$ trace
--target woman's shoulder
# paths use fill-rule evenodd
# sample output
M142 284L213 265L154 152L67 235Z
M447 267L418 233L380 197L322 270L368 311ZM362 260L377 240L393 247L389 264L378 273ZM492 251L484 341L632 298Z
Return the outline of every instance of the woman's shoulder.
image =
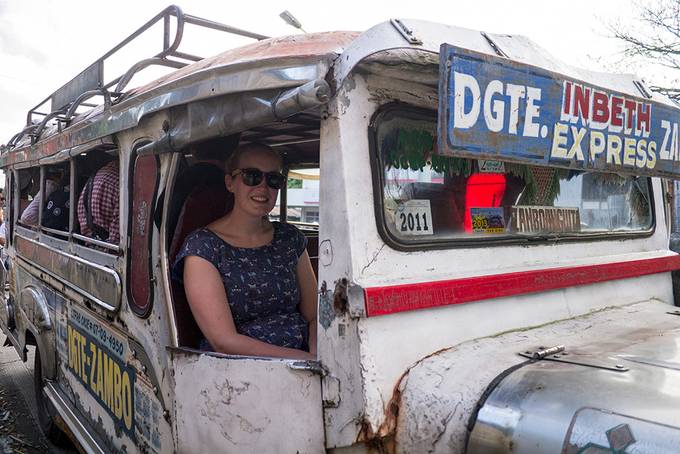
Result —
M185 239L184 244L209 243L218 243L220 239L212 232L206 227L202 227L191 232Z
M192 231L186 238L174 261L172 272L173 279L181 281L185 257L196 256L204 259L214 264L218 263L222 248L221 240L209 230L205 227Z
M203 227L191 232L185 239L179 255L185 256L192 255L196 255L204 257L207 255L212 256L228 246L222 239L213 232L207 228Z

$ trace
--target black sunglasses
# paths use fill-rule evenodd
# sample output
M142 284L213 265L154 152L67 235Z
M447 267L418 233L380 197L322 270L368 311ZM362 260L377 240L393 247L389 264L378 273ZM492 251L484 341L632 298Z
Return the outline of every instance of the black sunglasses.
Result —
M274 171L268 172L264 172L256 168L245 168L236 170L230 175L233 177L240 174L244 183L248 186L258 186L262 181L264 176L266 183L270 188L278 190L282 188L285 181L285 177L282 173Z

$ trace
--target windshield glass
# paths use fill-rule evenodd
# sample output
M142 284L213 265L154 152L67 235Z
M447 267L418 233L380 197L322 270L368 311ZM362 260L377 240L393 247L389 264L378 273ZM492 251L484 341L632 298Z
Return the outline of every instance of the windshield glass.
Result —
M442 240L510 236L570 236L588 234L645 232L652 228L653 220L650 198L649 180L645 177L624 177L613 174L524 165L497 161L438 156L433 151L436 141L436 120L416 113L390 111L383 114L377 124L377 144L382 172L383 219L388 233L399 242L412 243Z

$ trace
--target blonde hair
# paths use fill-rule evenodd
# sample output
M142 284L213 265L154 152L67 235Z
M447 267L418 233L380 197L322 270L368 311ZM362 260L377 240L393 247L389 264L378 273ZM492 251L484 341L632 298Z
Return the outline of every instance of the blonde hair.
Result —
M231 175L236 170L240 168L241 157L246 154L252 152L263 152L272 156L279 162L279 168L283 167L283 158L279 153L270 146L257 142L254 142L246 144L240 146L229 156L225 162L225 171L227 175Z

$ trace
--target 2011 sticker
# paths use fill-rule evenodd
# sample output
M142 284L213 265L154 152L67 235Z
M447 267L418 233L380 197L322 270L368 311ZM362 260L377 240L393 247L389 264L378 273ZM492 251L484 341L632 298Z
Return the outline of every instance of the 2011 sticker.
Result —
M416 199L403 202L398 205L396 212L396 230L402 235L412 236L423 235L432 235L433 233L431 209L430 204L430 200L414 200Z

